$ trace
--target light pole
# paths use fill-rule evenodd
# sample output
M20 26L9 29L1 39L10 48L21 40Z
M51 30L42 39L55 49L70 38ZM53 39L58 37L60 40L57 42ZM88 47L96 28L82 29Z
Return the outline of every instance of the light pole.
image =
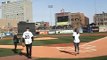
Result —
M53 5L48 5L48 7L50 10L50 16L49 21L50 19L50 24L52 27L52 22L51 17L52 19L52 13L51 9L53 8Z

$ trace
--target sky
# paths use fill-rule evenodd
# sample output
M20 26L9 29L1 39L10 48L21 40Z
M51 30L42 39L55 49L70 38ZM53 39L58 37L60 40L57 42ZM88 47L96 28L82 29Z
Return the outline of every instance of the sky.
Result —
M33 16L33 21L37 22L44 21L46 22L50 22L51 25L55 25L55 13L59 13L61 9L64 9L65 12L77 13L78 12L85 13L83 14L89 18L89 22L92 23L93 21L93 17L95 13L102 13L104 11L106 14L107 12L107 0L32 0L32 6L33 12L32 10ZM52 5L53 5L53 8L50 8L47 6ZM5 0L0 0L0 2L3 1Z

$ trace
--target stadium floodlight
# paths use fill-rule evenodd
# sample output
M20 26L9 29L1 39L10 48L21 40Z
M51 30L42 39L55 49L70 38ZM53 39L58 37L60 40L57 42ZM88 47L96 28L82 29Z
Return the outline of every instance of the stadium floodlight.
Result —
M52 23L51 16L52 18L51 14L52 14L51 10L53 7L53 5L48 5L48 7L50 10L50 22L52 27Z

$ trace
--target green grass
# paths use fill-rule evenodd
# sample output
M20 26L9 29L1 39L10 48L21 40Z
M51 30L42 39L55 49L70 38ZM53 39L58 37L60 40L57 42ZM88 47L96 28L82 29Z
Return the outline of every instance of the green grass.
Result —
M73 41L72 36L55 36L54 37L59 39L51 40L37 40L33 42L34 47L35 46L39 46L44 45L54 44L67 43L72 43ZM105 37L103 36L80 36L81 43L82 42L88 42L101 38ZM13 43L13 41L11 40L0 40L0 45L12 45ZM53 36L52 35L52 37L53 37Z
M42 35L37 37L41 37L48 36L52 37L51 36L59 39L51 40L44 40L34 41L33 44L35 46L41 46L53 44L66 43L72 43L73 39L72 40L72 36L68 35L70 36L59 36L55 35L57 36L49 35ZM48 58L40 58L35 60L107 60L107 56L103 56L101 57L92 58L82 59L61 59L59 58L60 59ZM104 36L80 36L81 43L82 42L88 42L101 38L106 37ZM6 56L15 55L11 49L0 49L0 58L2 56ZM13 45L13 40L0 40L0 45Z
M13 49L1 49L0 47L0 57L1 57L9 56L16 55L12 50ZM20 52L20 50L17 51Z
M57 37L59 39L54 40L49 40L43 41L45 40L35 41L34 40L33 45L46 45L53 44L66 43L72 43L73 41L73 40L71 36L61 36ZM86 37L82 36L80 38L81 42L88 42L101 38L105 36L98 36L100 37L96 36L84 36Z
M0 45L12 45L13 44L13 40L0 40Z
M62 59L58 58L60 59L56 58L39 58L34 60L107 60L107 56L102 56L100 57L88 58L80 58L76 59L78 58L74 59Z
M99 39L104 37L106 36L80 36L81 43L82 42L88 42Z

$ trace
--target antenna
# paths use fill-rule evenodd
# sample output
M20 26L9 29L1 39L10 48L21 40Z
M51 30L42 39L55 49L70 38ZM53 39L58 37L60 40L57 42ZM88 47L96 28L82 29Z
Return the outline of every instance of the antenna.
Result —
M96 0L94 0L94 14L95 16L97 12L96 11ZM95 20L96 22L95 18L96 19L94 16L93 22L96 23Z
M94 0L94 3L95 13L96 15L96 0Z
M63 8L59 11L62 13L66 12L65 11Z

